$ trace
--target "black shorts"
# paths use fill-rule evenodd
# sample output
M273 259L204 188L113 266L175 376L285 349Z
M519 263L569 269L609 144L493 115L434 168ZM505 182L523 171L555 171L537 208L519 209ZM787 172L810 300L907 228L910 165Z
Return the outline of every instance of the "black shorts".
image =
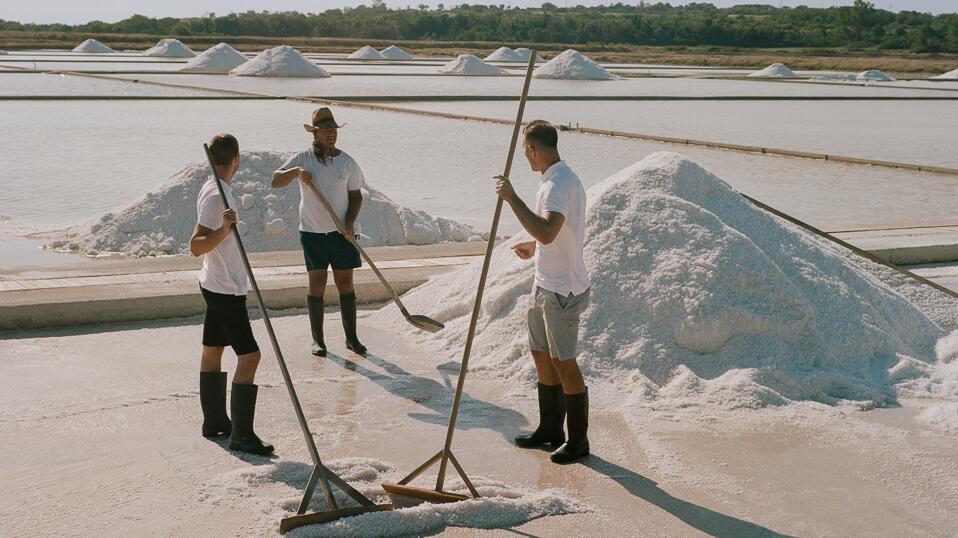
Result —
M334 270L341 270L354 269L362 266L359 252L345 237L338 232L332 232L327 234L306 232L300 231L300 238L304 253L305 263L308 271L315 270L325 270L331 265Z
M201 291L207 306L204 322L202 345L210 347L224 347L231 346L237 356L260 351L252 332L246 306L246 296L239 296L215 293L200 287Z

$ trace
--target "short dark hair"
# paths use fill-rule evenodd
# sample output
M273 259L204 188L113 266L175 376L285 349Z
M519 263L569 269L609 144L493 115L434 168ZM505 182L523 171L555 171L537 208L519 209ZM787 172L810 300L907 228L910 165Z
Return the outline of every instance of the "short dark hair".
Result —
M239 148L238 141L233 135L226 133L220 133L211 138L208 144L215 165L222 166L230 164L239 154Z
M558 137L556 128L548 122L544 120L534 120L527 124L524 130L526 140L536 146L547 149L553 149L557 148L558 141Z

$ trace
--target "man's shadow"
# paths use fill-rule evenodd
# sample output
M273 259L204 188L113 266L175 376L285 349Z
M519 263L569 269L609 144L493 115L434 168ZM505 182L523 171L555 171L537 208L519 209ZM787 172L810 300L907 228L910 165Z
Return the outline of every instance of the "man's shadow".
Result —
M358 373L381 386L392 394L428 407L433 413L408 413L409 417L432 424L447 425L451 408L454 389L451 382L448 370L453 369L458 373L458 364L450 363L437 366L445 384L429 378L415 375L388 361L371 353L365 356L366 361L383 369L385 374L374 371L344 357L330 353L327 358L345 368ZM461 401L460 413L457 419L457 427L462 429L485 428L499 432L506 439L510 439L519 429L529 423L521 413L514 410L501 407L485 401L473 398L464 392Z
M615 481L633 495L669 513L690 526L710 536L727 538L758 537L792 538L788 535L784 535L762 526L729 516L720 513L677 498L658 487L657 483L639 474L608 461L593 454L582 460L583 465Z

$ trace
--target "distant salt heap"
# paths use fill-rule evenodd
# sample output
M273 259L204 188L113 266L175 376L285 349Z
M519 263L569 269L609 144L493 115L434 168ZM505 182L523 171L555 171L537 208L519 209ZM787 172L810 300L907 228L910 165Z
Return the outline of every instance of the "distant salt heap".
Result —
M413 58L402 49L394 45L391 45L380 52L387 60L412 60Z
M931 79L942 80L951 80L958 79L958 69L956 69L936 76L930 77Z
M756 208L723 181L677 153L656 153L589 188L585 246L586 263L592 280L591 302L580 323L579 360L598 398L619 390L614 399L625 413L639 413L640 406L660 411L752 409L806 401L834 404L850 403L861 408L894 403L897 384L920 375L935 357L935 343L945 333L912 304L838 248ZM472 354L471 369L493 377L532 380L534 373L526 339L527 307L533 284L533 262L519 260L509 247L530 237L521 233L495 249ZM450 356L463 348L482 259L459 270L438 276L404 296L406 307L444 322L447 329L435 335L408 333L440 356ZM386 309L376 315L395 320L395 311Z
M488 62L492 61L501 62L514 62L521 61L520 57L514 50L509 47L504 46L499 48L487 56L484 60Z
M518 61L527 62L530 58L532 53L531 49L521 47L514 50ZM544 60L538 55L536 57L536 61L540 62Z
M330 77L329 73L305 57L298 50L286 45L266 50L244 64L232 70L229 74L241 76L325 78Z
M604 68L589 58L574 50L568 49L543 65L535 69L533 76L537 78L552 79L599 80L615 80L619 78L610 73Z
M796 76L793 71L783 64L779 63L773 63L765 68L747 75L748 77L759 78L795 78Z
M442 66L439 70L440 73L451 75L490 76L509 74L504 70L484 62L474 55L468 54L462 54L455 59Z
M165 57L188 58L194 57L195 53L189 48L177 39L161 39L155 46L143 52L143 56L158 57Z
M6 55L7 53L6 51L2 50L0 50L0 55Z
M219 43L192 59L183 67L178 71L195 72L220 72L227 73L233 69L247 62L247 58L242 54L226 43Z
M348 59L359 60L383 60L387 58L374 48L368 45L361 48L347 56Z
M855 77L856 80L863 81L892 81L896 80L896 79L878 70L867 70L857 74Z
M115 52L112 48L94 39L91 38L84 41L73 49L72 52L89 53L110 53Z
M88 254L121 253L138 257L188 253L188 242L196 222L196 195L202 184L210 177L207 163L196 163L186 167L152 192L116 213L108 213L93 221L71 230L65 238L52 244L54 248ZM240 168L233 180L234 196L239 207L240 221L239 227L245 247L252 251L296 250L300 248L298 229L299 188L295 184L283 189L271 189L270 182L271 173L284 163L286 155L274 152L250 152L242 154ZM447 219L433 217L424 212L402 207L371 187L364 191L363 207L359 219L358 229L369 239L363 238L363 246L421 244L480 239L480 234L469 227Z

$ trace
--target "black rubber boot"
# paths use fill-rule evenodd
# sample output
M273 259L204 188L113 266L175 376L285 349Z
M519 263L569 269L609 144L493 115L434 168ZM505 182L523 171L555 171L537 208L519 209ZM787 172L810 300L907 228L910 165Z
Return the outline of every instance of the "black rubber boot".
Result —
M566 413L565 400L561 385L545 385L539 382L537 386L540 418L539 425L533 433L517 435L514 439L515 444L520 447L527 448L537 447L549 443L557 447L565 442L565 436L563 427Z
M229 435L231 431L231 422L226 411L226 388L227 374L223 372L200 372L200 400L203 413L202 436L207 437L214 437L220 435Z
M550 459L556 463L569 463L586 456L590 453L589 443L587 435L588 427L588 388L584 393L572 395L565 394L567 414L567 424L569 435L568 441L550 455Z
M324 310L324 299L308 295L307 300L308 313L311 328L312 340L311 352L313 355L323 357L327 355L327 349L324 340L323 330Z
M230 437L229 448L238 451L261 455L266 455L273 452L274 446L265 443L254 433L253 428L258 386L254 384L234 384L232 385L231 406L231 413L233 418L232 433Z
M356 297L355 293L349 293L347 294L340 294L341 317L346 339L346 348L351 351L359 355L365 355L368 349L359 341L356 330L357 308Z

